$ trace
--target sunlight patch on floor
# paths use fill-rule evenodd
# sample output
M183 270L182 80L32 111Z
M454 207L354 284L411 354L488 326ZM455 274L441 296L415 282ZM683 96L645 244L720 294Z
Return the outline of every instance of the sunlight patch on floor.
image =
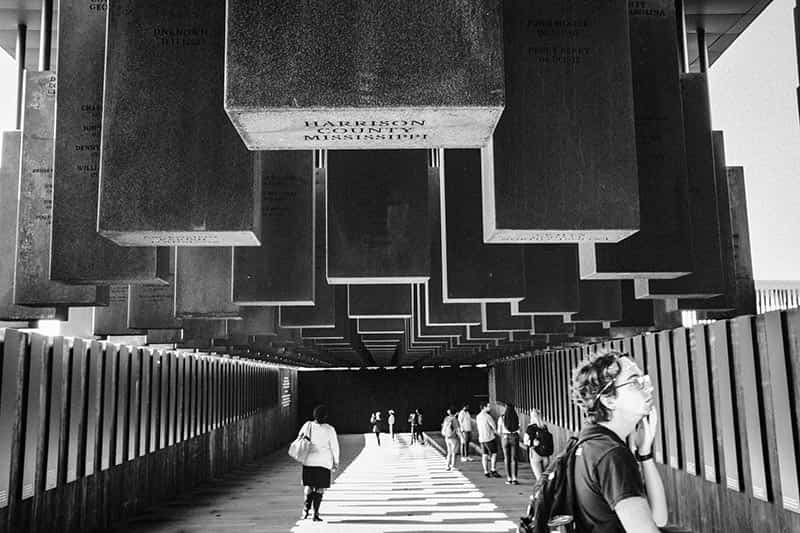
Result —
M325 495L320 512L325 522L299 520L291 531L297 533L316 531L351 533L436 532L507 532L516 530L516 524L492 502L458 470L447 471L443 456L431 446L411 445L407 435L400 435L395 443L384 437L379 447L373 434L365 434L365 447L356 459L339 475Z

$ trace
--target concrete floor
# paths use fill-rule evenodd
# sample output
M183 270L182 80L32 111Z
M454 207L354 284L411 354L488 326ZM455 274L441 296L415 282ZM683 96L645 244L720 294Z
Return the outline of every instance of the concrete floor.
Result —
M479 456L468 462L457 461L455 471L446 471L441 437L428 438L427 445L410 445L408 434L401 434L393 444L384 434L380 448L372 434L340 436L341 467L323 501L320 512L325 522L299 520L303 498L300 483L300 467L281 449L229 475L213 485L205 485L177 500L165 504L116 527L113 532L158 533L231 532L354 533L407 532L514 532L519 515L524 514L533 486L533 477L527 464L519 464L519 485L505 485L505 478L485 478ZM504 475L503 463L499 460L497 470Z
M394 444L383 434L382 446L378 447L373 435L341 435L342 466L323 502L320 512L325 521L321 523L298 520L303 499L300 484L300 468L282 449L230 475L212 486L206 484L179 499L155 509L113 529L117 532L309 532L319 531L332 532L501 532L514 531L516 521L525 508L532 485L532 476L522 466L519 486L504 485L504 479L487 479L483 475L479 460L457 464L457 470L447 472L438 445L409 445L408 434L401 434Z

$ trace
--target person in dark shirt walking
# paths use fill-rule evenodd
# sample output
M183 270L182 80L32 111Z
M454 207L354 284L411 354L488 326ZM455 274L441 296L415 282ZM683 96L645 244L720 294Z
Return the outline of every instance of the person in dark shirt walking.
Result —
M652 457L652 448L657 428L657 417L650 380L630 357L619 352L612 351L593 355L574 370L572 387L573 399L583 411L588 422L581 432L579 439L588 439L575 451L575 521L577 531L588 533L656 533L667 521L667 507L663 484ZM630 435L636 450L636 456L625 442Z

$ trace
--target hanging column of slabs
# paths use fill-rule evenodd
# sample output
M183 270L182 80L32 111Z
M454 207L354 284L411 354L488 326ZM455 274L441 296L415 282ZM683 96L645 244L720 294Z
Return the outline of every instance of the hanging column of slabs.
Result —
M357 319L357 332L360 334L403 334L405 330L404 320L400 319L382 319L370 318L368 319Z
M485 242L618 242L639 230L639 210L628 6L627 0L616 0L600 3L589 0L504 1L504 41L507 103L491 143L486 148L488 162L483 177L483 235Z
M94 309L94 320L93 333L97 336L110 336L142 335L146 334L146 330L136 329L132 329L128 327L129 320L128 319L129 285L114 285L110 287L109 305L106 307L98 307Z
M2 145L0 153L0 253L4 259L0 263L0 320L7 321L28 321L45 319L49 320L56 319L59 314L55 307L27 307L14 305L14 263L13 259L16 255L17 245L17 221L19 190L19 178L21 135L21 131L4 131L2 135Z
M447 349L450 347L450 338L446 338L434 339L430 338L424 339L418 339L416 336L410 320L404 320L404 344L405 350L409 352L418 351L429 351L433 349L438 349L442 348Z
M710 106L707 75L701 74L681 74L681 83L690 195L689 200L692 235L692 253L693 273L674 280L650 280L636 278L635 283L637 298L709 298L722 294L725 288L720 243L720 230L718 214L711 126Z
M55 154L53 159L52 222L52 239L50 279L74 284L133 283L147 283L165 279L164 266L155 247L123 248L97 234L97 218L105 43L106 11L105 1L100 10L97 3L81 2L60 4L58 12L58 56L59 74L55 121Z
M239 306L234 303L231 297L234 285L233 276L233 259L234 249L230 247L175 247L176 264L174 280L175 290L175 316L179 318L236 319L241 316Z
M334 284L379 284L416 283L426 281L430 274L430 251L427 199L427 159L425 150L332 150L328 152L327 244L328 248L327 263L328 282Z
M579 285L580 295L580 311L571 315L569 322L575 323L588 322L612 322L622 319L622 297L621 280L582 280Z
M480 325L480 307L478 303L444 303L443 299L442 278L442 241L441 208L442 200L441 175L444 170L442 163L443 149L430 149L428 153L428 205L431 252L431 266L430 277L426 285L424 306L427 310L426 324L430 326L454 326L470 324Z
M327 187L326 164L327 152L323 150L313 151L314 155L314 245L315 252L314 261L314 306L281 306L279 310L279 327L288 328L315 327L334 327L335 321L334 287L328 284L327 277L327 242L326 209Z
M315 0L309 3L265 0L254 1L236 0L227 3L226 78L224 108L250 150L329 148L422 148L432 146L481 146L489 138L503 109L504 96L501 6L486 6L481 3L452 0L427 0L415 3L359 1L343 4Z
M522 245L524 254L526 297L518 302L511 302L511 315L563 314L577 312L579 308L579 280L578 247L573 244L545 244L541 245Z
M157 0L123 1L108 5L107 40L97 229L101 235L122 246L258 246L260 229L260 177L254 173L254 157L247 150L219 104L223 100L224 70L224 6L195 0L182 3L180 9L167 9Z
M52 307L56 305L83 306L108 305L108 286L75 286L50 280L50 265L52 221L53 161L56 76L52 71L32 72L25 73L23 121L19 175L19 188L17 224L16 264L14 282L14 303L18 305Z
M458 338L465 335L465 325L451 326L432 326L428 325L427 307L425 303L428 298L426 284L419 284L414 286L414 315L412 318L412 327L415 328L416 335L422 338L427 337L447 337ZM467 304L471 306L476 304Z
M228 324L231 334L248 336L263 335L265 336L276 335L278 330L277 321L278 308L265 306L263 307L241 307L240 312L241 320L231 320Z
M443 159L444 172L440 176L440 197L442 269L442 299L444 303L465 303L508 302L525 298L525 280L523 250L521 246L510 245L484 244L480 218L481 208L481 171L487 163L481 150L444 150Z
M315 305L315 227L317 212L315 205L315 175L313 150L300 151L256 152L256 175L261 181L262 192L261 207L261 245L257 247L237 247L234 252L234 274L233 301L239 305Z
M405 319L409 342L412 345L422 345L451 346L455 337L441 335L443 336L421 336L415 327L413 319Z
M335 306L336 310L335 317L335 324L333 328L326 327L320 328L308 328L304 327L300 329L300 337L304 339L344 339L349 341L351 338L351 327L350 320L347 315L347 288L344 286L339 286L335 288Z
M348 317L353 319L362 318L381 318L385 319L410 318L412 314L412 293L415 285L407 284L391 284L389 285L347 285L348 301Z
M533 317L529 316L512 316L509 303L490 303L481 303L482 313L482 320L481 327L484 332L493 332L532 331L534 328Z
M724 135L722 131L712 131L712 138L714 156L715 178L720 236L720 250L722 257L722 265L724 280L724 291L722 295L707 299L678 299L678 309L691 309L717 311L722 313L736 311L736 273L737 267L734 254L734 245L732 223L730 207L731 204L727 176L727 170L725 154Z
M637 233L616 244L581 242L581 279L628 279L638 277L652 279L670 279L689 274L693 269L690 232L686 142L682 115L675 8L674 0L649 0L644 7L630 7L630 46L631 50L639 200L640 228Z

